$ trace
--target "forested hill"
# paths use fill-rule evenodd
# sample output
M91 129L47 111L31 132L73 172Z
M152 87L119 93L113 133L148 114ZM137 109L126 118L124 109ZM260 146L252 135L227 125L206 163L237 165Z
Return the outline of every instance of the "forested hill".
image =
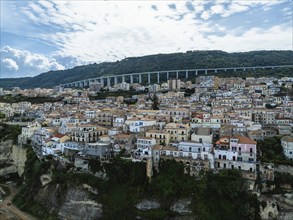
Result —
M232 67L251 66L274 65L280 65L293 64L293 51L256 51L236 53L229 53L221 51L189 51L185 53L162 54L128 58L114 62L106 62L98 64L93 64L75 67L71 69L59 71L51 71L32 77L20 78L14 79L10 78L4 79L0 79L0 87L6 88L17 87L24 88L47 87L52 87L64 83L95 77L106 75L111 75L151 71L179 69L200 68Z

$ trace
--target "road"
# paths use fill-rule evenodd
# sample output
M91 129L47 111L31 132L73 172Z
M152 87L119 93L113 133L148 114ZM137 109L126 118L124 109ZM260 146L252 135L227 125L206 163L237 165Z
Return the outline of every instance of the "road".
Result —
M6 205L11 202L12 198L17 194L18 190L13 186L9 184L10 185L4 185L10 188L10 195L7 197L1 202L0 203L0 219L7 220L37 220L36 218L18 209L16 206L12 204L10 206Z

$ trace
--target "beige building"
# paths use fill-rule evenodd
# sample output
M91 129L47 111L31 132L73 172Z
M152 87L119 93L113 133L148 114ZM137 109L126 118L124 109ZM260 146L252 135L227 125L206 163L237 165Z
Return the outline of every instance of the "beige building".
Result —
M181 86L181 82L180 79L170 79L169 78L168 83L169 90L180 90Z
M72 130L71 135L72 133L72 141L80 142L89 143L97 142L99 140L99 136L105 135L108 134L108 128L103 127L92 124L82 124L77 126L73 129Z
M170 123L166 125L166 129L169 134L170 134L170 141L180 142L181 141L186 141L190 140L190 126L186 124L184 124Z
M190 115L190 113L188 109L184 108L169 108L165 110L164 109L163 113L171 116L172 117L178 117L182 118L189 117Z
M96 115L96 120L95 120L99 125L107 127L111 127L113 122L113 113L110 111L104 110L106 111L97 112Z
M170 141L170 133L169 133L165 130L150 130L148 131L147 131L145 135L147 136L145 137L151 138L155 138L156 142L158 145L163 144L168 145Z

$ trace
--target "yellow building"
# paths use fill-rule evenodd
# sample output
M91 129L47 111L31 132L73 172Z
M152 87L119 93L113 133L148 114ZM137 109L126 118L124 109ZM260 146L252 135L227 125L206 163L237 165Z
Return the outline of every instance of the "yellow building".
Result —
M150 138L154 138L156 139L156 143L159 144L163 144L168 145L170 141L170 134L165 130L150 130L146 132L146 137Z
M191 130L189 125L187 124L182 124L170 123L166 125L166 129L167 131L170 135L170 141L178 141L176 142L182 141L186 141L190 140L190 130Z

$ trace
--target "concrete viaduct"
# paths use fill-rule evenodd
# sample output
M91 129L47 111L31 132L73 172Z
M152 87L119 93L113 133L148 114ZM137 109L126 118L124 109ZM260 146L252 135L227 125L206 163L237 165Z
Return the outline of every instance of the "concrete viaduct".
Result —
M276 66L265 66L243 67L217 68L201 69L192 69L174 70L156 71L148 72L134 73L119 75L105 76L72 82L58 85L65 88L74 87L81 87L79 88L87 87L91 84L96 82L101 83L103 87L108 86L115 85L122 82L127 82L131 84L134 83L142 83L143 77L150 85L151 81L155 81L159 84L161 81L165 81L171 78L186 78L197 76L199 73L204 74L212 73L216 74L221 71L242 71L262 69L271 69L280 68L293 67L293 65L280 65Z

